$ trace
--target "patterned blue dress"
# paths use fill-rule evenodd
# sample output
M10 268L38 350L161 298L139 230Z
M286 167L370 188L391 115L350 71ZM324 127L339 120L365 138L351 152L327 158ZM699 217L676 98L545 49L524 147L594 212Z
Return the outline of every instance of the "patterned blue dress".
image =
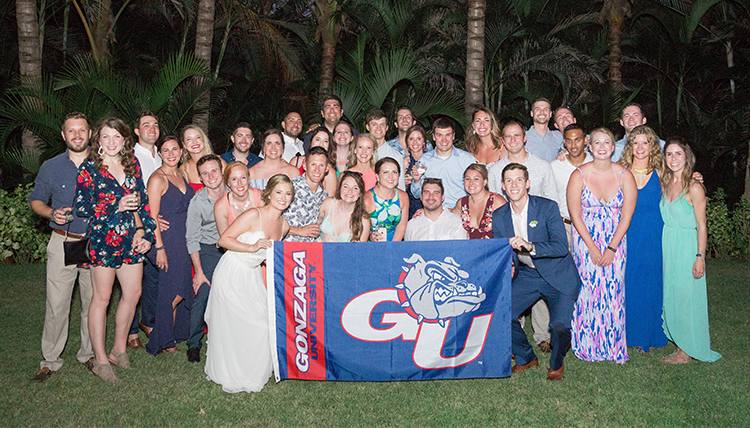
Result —
M97 170L92 160L87 160L79 166L75 192L75 208L79 216L89 218L89 224L86 235L90 240L90 266L100 266L117 268L124 264L136 264L144 261L146 256L135 252L132 247L132 241L135 231L135 212L137 212L145 228L144 239L154 242L153 233L156 225L149 213L148 197L143 183L140 166L135 158L137 166L135 176L126 176L122 186L107 169ZM136 211L131 211L117 212L121 197L134 192L140 193L141 204Z
M606 267L597 266L592 261L587 247L575 228L572 229L572 254L582 280L582 285L572 318L571 343L572 350L577 357L585 361L596 361L611 360L624 364L629 358L626 349L624 291L623 284L627 251L626 236L620 242L612 264ZM582 218L596 246L601 249L606 249L615 232L620 220L624 198L621 186L615 198L605 203L598 200L585 184L585 179L582 194Z
M369 214L372 226L371 231L377 231L378 228L382 227L386 228L387 234L387 241L393 241L395 230L401 220L402 213L401 209L398 189L396 190L395 195L392 199L380 199L372 188L371 190L376 207L373 212Z

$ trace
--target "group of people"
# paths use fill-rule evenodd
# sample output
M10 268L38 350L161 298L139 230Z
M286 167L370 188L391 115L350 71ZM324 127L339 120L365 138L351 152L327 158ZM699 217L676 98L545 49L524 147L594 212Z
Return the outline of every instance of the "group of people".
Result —
M144 111L135 122L133 133L122 120L107 116L91 129L83 113L71 113L64 119L62 133L68 150L43 164L28 202L37 214L48 217L53 231L48 248L46 317L42 341L43 361L33 380L44 381L62 367L72 289L77 277L82 301L80 361L105 381L117 381L113 367L130 369L127 348L141 348L139 329L150 339L145 347L148 353L177 352L176 343L187 342L187 361L199 362L205 327L209 334L205 373L228 392L259 391L272 373L267 315L265 258L273 241L357 242L508 238L515 251L512 299L514 374L539 364L521 325L530 306L535 341L542 351L552 353L548 379L563 378L563 359L569 348L585 361L613 360L624 364L628 345L645 352L670 340L679 347L665 362L712 361L721 357L710 349L705 283L705 196L702 185L692 179L694 158L685 140L671 138L662 151L657 137L648 127L623 115L626 138L624 146L604 127L586 134L567 107L554 111L555 130L547 128L552 114L549 101L539 98L530 111L535 124L528 130L513 119L501 128L491 110L477 109L463 150L454 146L455 124L448 118L435 119L431 131L434 145L410 108L398 108L395 116L396 137L387 141L388 117L378 109L367 114L364 134L344 120L341 99L331 94L321 101L322 124L302 135L302 118L296 111L286 115L279 130L270 128L260 136L261 155L250 152L255 137L248 123L238 123L231 136L232 150L218 157L203 129L188 124L179 135L160 135L157 115ZM108 354L105 349L106 312L116 277L122 290L116 316L114 345ZM89 264L65 265L64 242L89 240ZM614 159L621 144L622 159Z

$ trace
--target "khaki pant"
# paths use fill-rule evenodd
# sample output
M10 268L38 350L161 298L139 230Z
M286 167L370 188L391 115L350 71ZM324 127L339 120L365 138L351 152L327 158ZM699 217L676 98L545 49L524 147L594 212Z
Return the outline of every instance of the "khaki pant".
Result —
M77 353L77 360L82 363L94 356L88 328L88 313L93 292L90 274L88 269L79 268L75 265L65 266L63 244L65 237L53 232L47 247L46 310L44 326L41 343L44 360L40 363L40 367L46 367L53 371L58 371L65 361L60 357L65 347L68 337L69 317L72 297L77 277L81 301L81 323L80 327L81 341L81 346Z

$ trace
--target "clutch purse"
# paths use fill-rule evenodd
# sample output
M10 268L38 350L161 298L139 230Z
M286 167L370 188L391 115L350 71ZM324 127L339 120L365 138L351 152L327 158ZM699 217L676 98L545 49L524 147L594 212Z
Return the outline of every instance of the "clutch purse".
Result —
M64 253L64 262L66 266L71 265L85 264L91 262L89 250L90 250L90 241L88 237L77 241L63 241Z

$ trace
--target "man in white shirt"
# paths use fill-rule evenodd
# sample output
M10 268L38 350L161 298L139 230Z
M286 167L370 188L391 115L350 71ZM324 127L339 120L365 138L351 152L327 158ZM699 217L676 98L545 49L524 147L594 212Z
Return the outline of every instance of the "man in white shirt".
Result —
M564 142L567 153L564 154L563 160L557 159L550 164L554 174L559 196L558 201L561 216L564 222L569 245L571 240L571 221L567 206L567 187L571 174L582 164L593 160L591 155L587 152L588 137L580 125L573 123L564 128Z
M298 136L301 132L303 123L300 114L296 112L289 112L281 123L282 133L284 140L284 151L282 155L283 159L288 162L298 154L304 155L303 141L298 138Z
M503 169L511 163L519 163L527 168L530 184L529 195L540 196L557 202L558 196L558 191L552 170L548 162L528 152L525 147L527 137L523 130L523 126L517 121L510 121L503 127L503 141L508 151L507 155L491 167L488 172L490 191L497 193L506 190L502 187L503 179ZM539 300L532 308L531 315L535 341L544 353L550 353L549 312L543 300ZM505 193L506 199L510 196Z
M528 140L526 148L529 152L548 162L550 162L555 159L562 145L562 135L560 131L556 130L550 130L548 125L551 117L551 103L545 98L538 98L532 105L532 109L530 113L533 119L533 125L528 129L526 133Z
M506 156L488 169L488 183L490 191L501 194L502 188L502 171L504 167L513 162L523 164L529 172L531 187L529 191L530 195L545 197L557 202L558 198L557 188L552 170L548 162L529 152L525 147L527 138L520 123L514 120L507 123L503 129L503 141L508 151Z
M155 146L160 134L158 119L154 113L149 111L143 111L135 121L134 133L139 138L133 149L141 167L143 181L146 188L150 177L162 164L162 160ZM153 263L146 259L144 264L142 292L140 302L140 324L139 320L139 311L137 306L129 333L127 344L129 348L137 349L145 347L138 337L139 324L148 337L155 321L155 309L158 290L158 281L159 271ZM163 227L168 227L168 223L164 222ZM158 222L162 227L162 221Z
M443 202L445 198L442 180L437 178L425 178L422 187L421 199L423 206L423 215L412 219L408 222L404 241L422 241L468 239L468 233L463 227L461 218L443 207Z
M382 110L373 110L366 115L366 129L373 137L375 141L378 160L388 157L393 158L399 165L401 173L399 179L398 188L405 191L406 188L404 178L405 170L403 162L404 157L392 147L386 143L385 136L387 132L388 128L387 118L385 114Z
M156 149L155 145L160 135L158 120L157 116L153 112L147 111L143 111L135 121L134 132L138 138L138 142L134 147L134 153L141 166L141 169L144 186L147 186L148 180L153 172L162 165L162 160Z

